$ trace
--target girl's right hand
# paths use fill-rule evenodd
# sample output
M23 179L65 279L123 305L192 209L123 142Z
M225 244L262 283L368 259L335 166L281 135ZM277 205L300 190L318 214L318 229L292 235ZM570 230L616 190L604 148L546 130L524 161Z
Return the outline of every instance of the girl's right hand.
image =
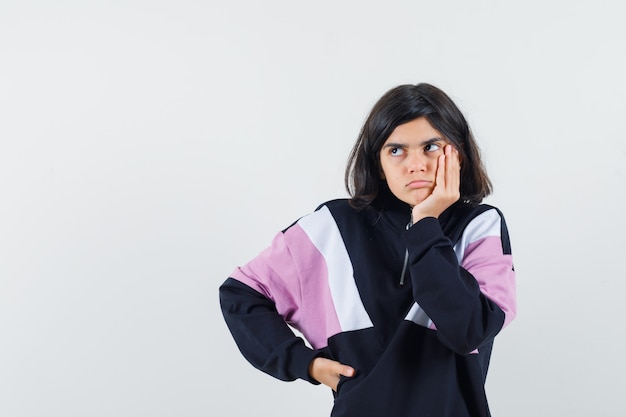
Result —
M311 362L309 366L309 375L319 382L329 387L336 392L340 377L340 376L351 377L355 375L355 370L351 367L330 359L320 357L316 357Z
M412 210L412 219L413 224L426 217L433 217L438 218L441 213L460 198L460 162L458 150L448 144L444 148L444 153L439 156L436 174L435 186L431 194L421 202L415 205Z

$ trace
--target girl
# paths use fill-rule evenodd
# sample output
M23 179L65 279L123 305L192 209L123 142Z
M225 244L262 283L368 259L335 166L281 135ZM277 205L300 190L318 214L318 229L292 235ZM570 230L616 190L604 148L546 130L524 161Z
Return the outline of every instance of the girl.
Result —
M502 214L497 208L480 203L491 191L491 185L481 161L479 151L466 120L451 99L438 88L424 83L416 85L402 85L388 91L373 107L352 150L346 170L345 182L350 198L329 201L276 235L270 246L244 266L236 269L220 288L220 301L225 320L242 354L255 367L281 380L301 379L330 386L335 398L332 417L490 416L484 387L494 336L515 317L515 277L507 228ZM299 330L307 341L295 336L289 325Z

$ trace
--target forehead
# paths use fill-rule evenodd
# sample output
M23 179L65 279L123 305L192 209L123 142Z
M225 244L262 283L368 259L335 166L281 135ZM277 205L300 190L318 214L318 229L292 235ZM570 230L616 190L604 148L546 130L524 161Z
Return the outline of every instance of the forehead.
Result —
M432 126L428 120L424 117L419 117L408 122L398 125L389 136L385 142L385 144L390 143L398 143L417 142L421 143L435 139L441 140L445 140L444 136Z

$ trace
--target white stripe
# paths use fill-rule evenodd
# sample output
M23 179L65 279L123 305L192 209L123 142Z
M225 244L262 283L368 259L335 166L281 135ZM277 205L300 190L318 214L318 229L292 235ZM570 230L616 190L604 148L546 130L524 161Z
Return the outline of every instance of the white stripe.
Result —
M317 211L300 219L298 223L308 236L313 244L320 252L326 261L328 272L328 281L332 298L342 331L357 330L372 327L373 325L360 297L354 278L352 265L339 230L328 208L325 206Z
M414 303L410 310L405 318L405 320L411 321L417 324L425 327L430 328L432 324L432 322L423 309L416 303Z
M491 209L475 217L466 227L461 238L454 247L454 248L459 264L461 264L463 259L466 248L472 243L489 236L501 236L501 218L498 212L494 209Z

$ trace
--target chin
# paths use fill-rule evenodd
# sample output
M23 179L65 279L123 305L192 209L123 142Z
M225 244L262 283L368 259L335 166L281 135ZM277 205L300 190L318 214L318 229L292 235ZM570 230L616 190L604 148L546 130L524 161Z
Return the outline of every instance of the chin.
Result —
M411 206L412 207L419 204L425 200L425 196L424 198L413 198L409 203Z

